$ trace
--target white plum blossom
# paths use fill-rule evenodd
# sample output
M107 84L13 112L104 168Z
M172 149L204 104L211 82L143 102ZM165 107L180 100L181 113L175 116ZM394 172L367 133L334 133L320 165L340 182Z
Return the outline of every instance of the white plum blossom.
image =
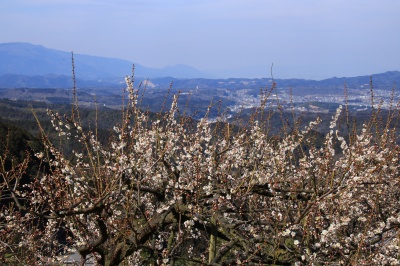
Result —
M43 168L28 182L22 182L30 164L29 158L10 169L6 168L5 157L0 155L1 196L11 200L12 204L1 206L0 225L0 261L7 259L2 254L11 254L12 262L22 265L44 265L63 264L62 258L71 250L75 250L84 260L90 257L98 265L148 265L152 264L243 265L325 265L332 263L339 265L399 265L400 207L399 148L396 128L376 128L378 114L373 114L371 121L344 133L340 127L343 108L338 107L319 148L309 136L323 121L319 118L305 126L272 137L264 127L268 121L257 120L257 115L265 110L260 108L245 126L237 122L223 123L209 123L208 114L198 122L180 115L178 107L179 95L172 96L171 108L158 113L154 119L138 105L140 100L132 79L126 77L129 105L121 114L123 123L112 128L109 143L101 143L93 132L87 130L76 117L62 116L55 112L47 111L55 131L62 141L71 136L75 149L69 157L50 140L42 128L44 151L35 153ZM265 108L266 94L261 97Z

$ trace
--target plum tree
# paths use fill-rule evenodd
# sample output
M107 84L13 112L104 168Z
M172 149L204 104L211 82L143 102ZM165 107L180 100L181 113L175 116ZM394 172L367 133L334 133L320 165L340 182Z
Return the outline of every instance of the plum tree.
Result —
M0 240L0 255L0 260L31 264L63 263L67 253L74 249L80 254L82 266L90 256L98 265L140 265L147 264L170 265L310 265L320 265L330 262L346 265L399 265L400 184L399 173L399 148L396 129L388 126L379 127L377 118L380 112L373 112L371 122L363 125L361 131L353 130L346 136L342 136L336 125L342 112L340 106L330 124L330 132L325 136L321 147L316 148L308 133L318 126L320 119L312 122L303 129L296 129L278 136L270 136L265 129L266 122L254 116L246 125L235 129L228 123L211 124L206 117L197 122L177 115L177 96L175 96L170 109L155 119L150 119L148 113L139 108L139 95L131 79L126 78L130 104L123 111L122 123L113 128L113 135L108 145L101 144L95 132L83 130L77 107L71 116L64 116L49 110L51 121L61 140L69 138L82 148L73 152L73 156L67 158L42 132L45 151L35 155L50 166L47 172L39 172L26 187L19 186L19 181L29 162L29 157L11 169L1 169L2 194L13 198L13 204L2 206ZM399 115L396 108L390 114L388 122ZM302 150L302 143L307 143L308 150ZM339 154L335 146L340 146Z

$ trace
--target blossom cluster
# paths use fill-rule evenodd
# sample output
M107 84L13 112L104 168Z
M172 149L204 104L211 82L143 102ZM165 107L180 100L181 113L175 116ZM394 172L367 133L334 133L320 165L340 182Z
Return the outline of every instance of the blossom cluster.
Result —
M39 172L25 188L17 187L21 172L17 168L1 174L7 190L13 196L14 204L3 208L1 219L6 221L0 232L0 252L12 253L17 247L32 255L29 259L37 263L62 262L67 253L75 249L84 259L91 255L99 265L117 265L124 262L128 265L151 263L166 264L181 260L201 264L210 263L245 264L249 263L272 264L320 265L326 263L369 265L399 265L400 190L399 177L399 149L394 128L385 128L380 135L372 130L373 124L367 124L347 136L342 135L337 125L342 112L342 106L337 109L321 147L316 147L307 136L320 124L320 118L302 129L276 136L267 135L263 121L252 120L244 127L226 123L209 123L207 116L198 121L178 116L178 96L174 96L170 109L152 120L138 105L138 93L131 80L127 78L127 89L129 93L129 106L123 113L123 124L114 126L109 144L104 144L97 140L95 133L86 131L77 119L48 111L55 130L62 140L68 138L77 142L78 149L68 158L44 136L43 140L46 150L37 157L50 167L45 171ZM16 248L5 240L11 235L20 240ZM310 144L308 149L304 149L305 143ZM24 259L15 255L16 260Z

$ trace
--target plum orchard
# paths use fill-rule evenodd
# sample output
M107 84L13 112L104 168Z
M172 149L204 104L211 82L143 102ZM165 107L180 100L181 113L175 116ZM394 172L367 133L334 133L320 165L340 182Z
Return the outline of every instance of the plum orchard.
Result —
M49 111L52 123L60 138L78 142L82 149L68 158L42 134L46 152L37 155L49 169L38 173L28 185L20 186L20 179L30 158L10 170L2 169L2 196L12 199L13 203L2 207L0 241L0 260L18 262L30 265L60 263L69 250L76 250L84 260L90 256L100 265L138 265L147 264L180 265L249 265L253 264L262 265L322 265L329 262L346 265L399 265L399 231L400 217L399 150L395 128L378 127L377 111L372 115L371 122L363 125L361 129L342 136L336 124L342 111L340 106L330 125L330 132L326 135L321 148L315 146L307 134L320 123L319 118L304 129L272 137L267 134L264 121L251 118L247 125L234 130L228 124L210 125L206 117L196 123L177 115L177 96L168 112L153 120L138 107L138 94L129 78L126 79L130 106L123 111L123 124L113 127L113 136L106 146L97 141L96 133L83 130L77 109L68 117ZM388 121L398 117L397 109L391 112ZM304 151L304 142L311 148Z

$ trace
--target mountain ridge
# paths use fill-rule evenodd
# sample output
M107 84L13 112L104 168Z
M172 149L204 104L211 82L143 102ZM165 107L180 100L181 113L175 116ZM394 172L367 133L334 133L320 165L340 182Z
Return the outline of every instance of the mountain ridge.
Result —
M258 88L272 85L272 81L276 82L278 87L298 89L306 88L311 89L319 89L325 87L343 89L345 85L346 87L355 89L360 87L364 88L370 86L371 79L374 87L378 87L384 89L391 89L398 83L400 83L400 71L389 71L382 73L353 77L335 77L322 80L297 79L284 79L258 78L238 78L218 79L196 78L175 78L171 76L147 79L156 87L168 87L172 81L175 88L184 88L184 89L200 87L205 88L230 88L234 89L245 88ZM37 75L4 74L0 76L0 88L71 88L73 84L71 75L59 75L55 74ZM112 79L100 80L102 79L91 80L87 80L79 78L76 79L78 87L113 87L122 85L125 86L123 75ZM134 77L138 83L143 82L146 78Z
M33 76L36 75L47 75L51 74L58 75L70 75L72 72L71 53L29 43L13 42L15 43L0 43L0 75L9 74ZM133 64L135 65L135 72L138 77L155 77L174 76L178 78L194 78L207 76L211 76L190 66L182 65L168 66L159 69L146 67L140 64L134 63L130 61L121 59L80 54L74 54L74 62L77 77L88 80L103 79L111 79L117 77L122 77L129 74Z
M72 86L72 74L71 53L48 48L41 45L36 45L28 43L0 43L0 87L4 88L13 87L49 88L53 87L66 88ZM167 66L160 69L145 67L139 64L135 64L135 77L139 82L148 78L159 86L166 86L174 80L174 86L185 88L207 87L212 88L224 88L229 84L225 81L239 82L235 85L230 85L237 88L242 81L242 87L262 87L270 84L271 78L214 78L196 69L186 65ZM78 54L74 54L74 64L78 87L103 87L119 85L124 83L124 76L130 73L133 63L129 61L120 59ZM345 84L353 88L368 85L372 76L374 86L378 85L387 89L393 87L395 83L400 82L400 71L388 71L383 73L353 77L336 77L320 80L294 78L290 79L275 79L279 87L308 88L330 87L335 86L343 88Z

